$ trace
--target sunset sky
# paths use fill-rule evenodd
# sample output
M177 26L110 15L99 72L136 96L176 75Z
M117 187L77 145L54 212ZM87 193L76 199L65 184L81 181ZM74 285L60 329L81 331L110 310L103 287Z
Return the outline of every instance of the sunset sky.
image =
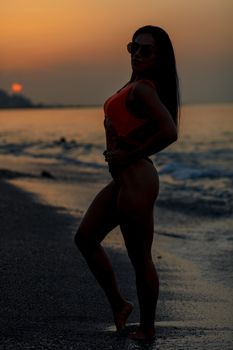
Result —
M129 56L126 50L126 45L131 39L132 34L138 27L148 24L161 26L167 31L174 45L181 85L183 103L209 103L228 102L232 101L233 81L232 67L233 57L233 0L92 0L81 1L77 0L3 0L1 4L0 21L0 88L10 92L13 82L22 84L24 94L35 102L74 104L102 104L107 97L129 79L131 71Z

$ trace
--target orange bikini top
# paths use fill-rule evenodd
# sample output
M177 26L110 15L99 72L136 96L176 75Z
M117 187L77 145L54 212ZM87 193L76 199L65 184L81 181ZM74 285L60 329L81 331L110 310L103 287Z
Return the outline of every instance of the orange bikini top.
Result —
M111 119L112 125L116 132L118 136L122 137L127 136L130 132L139 127L145 124L149 120L138 118L127 111L126 104L126 99L129 92L132 89L134 82L126 86L109 98L108 98L104 104L104 111L107 118ZM156 87L152 81L142 79L145 81L151 85L151 86Z

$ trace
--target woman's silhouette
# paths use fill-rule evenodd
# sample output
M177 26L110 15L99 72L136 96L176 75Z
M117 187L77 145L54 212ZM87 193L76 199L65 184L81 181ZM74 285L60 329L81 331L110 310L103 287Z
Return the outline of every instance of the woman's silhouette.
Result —
M137 30L127 48L131 55L132 75L130 81L122 88L105 102L104 108L105 112L106 150L104 154L113 180L99 192L86 212L75 237L75 243L85 258L92 272L105 292L111 306L117 331L125 328L127 319L133 308L132 304L123 298L119 291L110 261L100 243L109 232L119 225L122 232L129 257L135 270L137 292L140 310L140 324L136 332L129 335L135 339L146 339L153 338L155 334L155 328L154 324L156 307L159 291L159 279L152 258L151 251L154 229L153 207L159 191L159 180L157 172L149 156L162 150L172 143L177 140L177 132L179 108L179 91L174 51L168 35L163 29L153 26L145 26Z

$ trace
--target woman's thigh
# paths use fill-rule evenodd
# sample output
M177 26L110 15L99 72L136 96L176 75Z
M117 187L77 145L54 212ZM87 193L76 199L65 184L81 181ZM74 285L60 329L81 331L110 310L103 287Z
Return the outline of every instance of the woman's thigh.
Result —
M119 191L117 201L118 212L123 216L133 216L138 219L144 216L139 213L146 213L152 209L159 192L159 179L158 174L154 166L145 159L140 159L140 160L132 164L124 170L121 173L119 177Z
M154 228L154 221L153 212L154 204L159 192L159 181L157 172L153 165L144 159L137 163L135 168L132 167L122 174L120 178L120 184L121 184L117 200L117 211L119 215L120 226L129 254L133 253L139 257L140 254L145 256L150 254L151 245L153 240Z
M111 230L115 228L119 223L117 212L117 198L119 189L115 182L112 181L106 186L97 194L87 210L80 224L75 238L76 242L80 241L84 241L88 244L99 244Z

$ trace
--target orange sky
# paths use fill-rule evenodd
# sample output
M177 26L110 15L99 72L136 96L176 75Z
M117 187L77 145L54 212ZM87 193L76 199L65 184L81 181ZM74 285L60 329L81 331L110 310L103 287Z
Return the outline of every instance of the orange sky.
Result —
M1 5L0 20L0 63L1 67L0 82L0 88L9 89L6 85L16 80L24 84L24 93L36 100L67 103L75 102L80 103L101 103L105 95L120 84L128 79L130 71L129 60L125 47L135 29L146 24L152 24L161 26L167 30L174 44L185 99L189 102L195 90L191 80L199 74L199 80L207 70L209 79L212 73L217 75L215 84L223 84L227 95L229 70L233 51L231 46L233 29L232 21L230 17L233 9L233 0L198 0L194 1L182 0L139 0L87 0L83 2L76 0L4 0ZM90 74L101 81L101 88L95 83L90 93L91 77L85 79L85 69L86 75ZM206 93L206 98L218 99L218 90ZM203 91L199 94L203 96ZM194 96L194 100L199 98Z

